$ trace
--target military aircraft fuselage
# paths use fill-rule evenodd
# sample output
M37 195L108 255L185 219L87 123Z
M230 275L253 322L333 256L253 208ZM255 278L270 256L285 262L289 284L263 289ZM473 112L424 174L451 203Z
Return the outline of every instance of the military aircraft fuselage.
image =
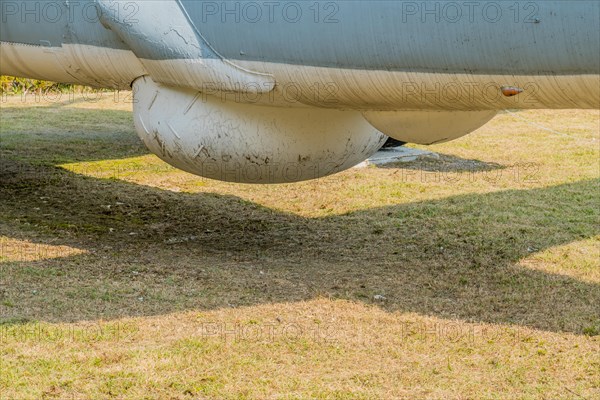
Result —
M600 98L600 1L223 1L174 0L152 1L11 1L1 0L0 73L10 75L118 89L133 88L135 97L150 108L164 101L171 114L134 109L137 130L150 149L169 162L191 172L224 180L249 181L239 175L223 176L223 158L238 160L236 168L249 168L242 158L249 157L262 168L274 161L309 164L316 171L299 173L297 178L285 177L279 172L267 179L264 171L258 182L294 181L325 175L345 168L367 156L385 140L385 134L404 141L429 144L455 139L480 127L502 109L567 108L599 108ZM194 119L218 111L234 122L222 132L223 120L199 124ZM286 132L272 130L270 115L276 115ZM214 173L204 167L208 160L218 165ZM301 126L307 118L315 122L310 126ZM329 122L326 131L318 127ZM240 132L231 134L233 125Z

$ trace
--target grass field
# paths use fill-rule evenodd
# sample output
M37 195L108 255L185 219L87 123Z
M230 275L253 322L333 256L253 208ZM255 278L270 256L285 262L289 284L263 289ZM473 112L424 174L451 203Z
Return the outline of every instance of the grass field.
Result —
M130 103L106 93L102 99L93 102L77 96L54 102L3 98L0 116L0 399L600 399L600 115L598 111L534 111L501 114L488 125L464 139L430 148L442 156L383 168L354 169L328 178L294 185L252 186L213 182L172 169L148 153L134 134Z

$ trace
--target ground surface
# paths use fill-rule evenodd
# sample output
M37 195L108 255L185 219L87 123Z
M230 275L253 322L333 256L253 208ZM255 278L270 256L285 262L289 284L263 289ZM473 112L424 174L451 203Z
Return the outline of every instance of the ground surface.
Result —
M191 398L264 399L476 399L591 399L600 398L600 262L599 113L595 111L542 111L502 114L471 136L431 148L441 156L383 168L354 169L335 176L302 184L257 187L213 182L171 169L147 152L134 135L128 99L107 94L95 103L78 96L51 102L4 98L1 111L0 228L0 399Z

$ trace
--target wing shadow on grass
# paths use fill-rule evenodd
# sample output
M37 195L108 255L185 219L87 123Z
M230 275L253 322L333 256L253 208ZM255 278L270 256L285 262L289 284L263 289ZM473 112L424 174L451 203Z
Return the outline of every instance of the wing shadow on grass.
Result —
M86 254L25 262L5 260L0 294L5 320L75 321L161 314L174 311L308 300L320 295L370 302L374 294L384 294L388 300L381 306L391 311L408 311L447 318L524 326L539 329L580 333L597 318L600 286L564 276L553 275L519 265L519 261L531 254L531 249L541 250L597 235L600 229L597 223L598 181L593 180L534 190L516 190L480 195L468 195L362 211L346 215L313 220L270 210L232 196L174 193L119 181L88 178L64 172L61 181L32 182L23 177L3 178L0 187L5 221L0 234L35 243L59 244L87 250ZM497 208L494 221L484 211L489 207ZM4 160L3 172L15 167L14 162ZM571 201L562 202L567 194Z
M272 210L233 196L175 193L116 180L85 177L39 162L28 163L28 154L16 159L12 150L0 160L0 236L40 245L61 245L83 250L82 254L28 261L0 258L0 320L7 324L29 321L65 322L163 314L179 311L300 301L322 296L372 303L374 294L384 294L388 301L377 304L388 311L414 312L444 318L512 325L558 332L582 333L582 329L599 321L600 285L568 277L542 272L522 263L531 253L599 235L599 180L589 180L548 188L455 196L450 198L364 210L346 215L312 219ZM110 155L113 159L131 156L128 145L117 145ZM91 139L92 160L107 152L92 148L101 139ZM70 154L67 148L60 159L81 161L80 153ZM46 151L51 154L61 143L58 139L48 141ZM129 132L123 141L131 140Z

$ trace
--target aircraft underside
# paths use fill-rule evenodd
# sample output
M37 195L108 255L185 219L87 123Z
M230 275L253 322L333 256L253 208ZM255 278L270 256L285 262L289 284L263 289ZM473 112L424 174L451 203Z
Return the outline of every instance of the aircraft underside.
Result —
M143 2L97 0L78 3L78 8L68 2L2 2L0 73L104 88L133 89L135 129L148 148L168 163L189 172L214 179L251 183L295 182L329 175L356 165L377 151L389 137L407 143L432 144L456 139L481 127L503 109L598 108L600 103L600 39L599 4L595 2L518 2L499 10L503 18L494 23L490 13L479 15L472 7L470 15L442 14L450 2L439 2L439 17L435 8L422 11L418 2L359 2L317 3L316 10L291 2L281 2L281 16L271 7L269 16L260 14L263 3L239 2L223 11L224 3L174 0ZM290 15L292 4L298 5L300 11Z

